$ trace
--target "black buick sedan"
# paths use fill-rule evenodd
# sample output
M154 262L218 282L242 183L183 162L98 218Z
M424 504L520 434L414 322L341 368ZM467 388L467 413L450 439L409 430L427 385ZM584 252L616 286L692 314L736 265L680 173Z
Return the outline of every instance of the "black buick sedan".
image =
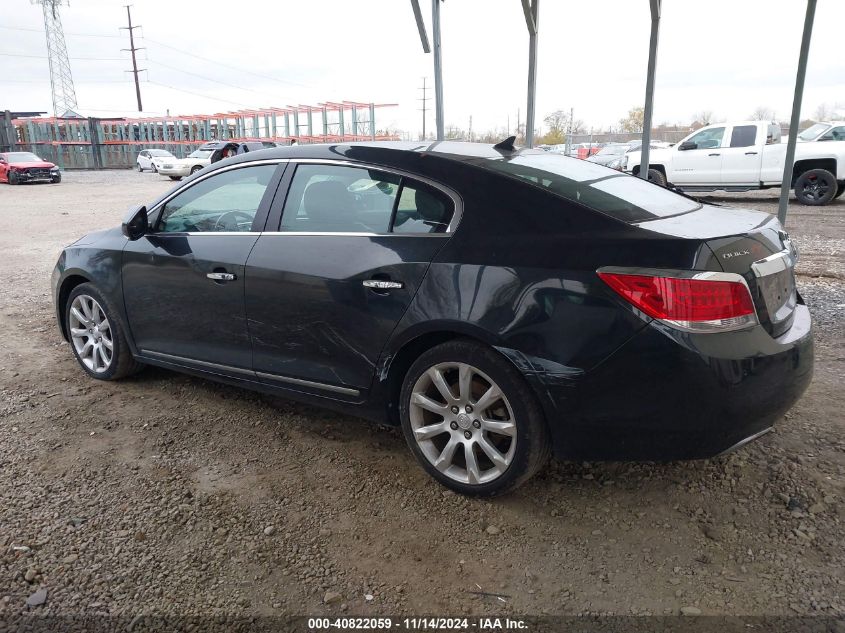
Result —
M52 279L58 324L83 370L95 379L114 380L156 365L400 425L417 460L439 482L463 494L490 495L513 489L537 471L552 451L559 459L684 459L712 457L762 435L798 399L812 377L813 353L810 315L794 285L795 249L775 218L765 213L709 206L644 181L588 162L513 146L444 142L310 145L253 152L206 167L157 200L130 210L122 226L90 234L62 251Z

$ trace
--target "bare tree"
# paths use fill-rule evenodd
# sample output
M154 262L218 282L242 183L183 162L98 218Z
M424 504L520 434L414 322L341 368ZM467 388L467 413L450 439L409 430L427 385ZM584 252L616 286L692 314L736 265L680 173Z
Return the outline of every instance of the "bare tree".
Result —
M699 123L698 127L701 127L709 125L714 122L715 119L713 110L707 110L705 109L693 115L694 123Z
M771 121L775 120L776 116L774 110L768 107L764 106L758 106L753 112L751 116L751 120L764 121Z

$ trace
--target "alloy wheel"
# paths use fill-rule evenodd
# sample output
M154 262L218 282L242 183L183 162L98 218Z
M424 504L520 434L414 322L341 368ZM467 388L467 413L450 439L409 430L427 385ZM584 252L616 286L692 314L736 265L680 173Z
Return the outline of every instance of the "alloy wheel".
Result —
M433 365L419 377L413 387L410 398L409 415L413 436L421 452L436 469L455 481L471 485L491 482L504 474L514 458L517 438L516 420L507 397L493 380L473 366L458 361Z
M816 200L822 199L827 193L831 185L826 179L815 176L808 177L803 187L803 192L806 197Z
M97 373L102 373L108 370L114 357L114 344L112 331L109 322L103 309L95 299L88 295L81 294L74 298L69 311L69 328L73 346L81 362L91 371Z

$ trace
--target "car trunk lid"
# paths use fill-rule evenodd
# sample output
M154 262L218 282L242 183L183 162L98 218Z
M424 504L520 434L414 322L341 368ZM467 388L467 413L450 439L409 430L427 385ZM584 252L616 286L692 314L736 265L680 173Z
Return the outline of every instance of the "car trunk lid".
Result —
M790 328L797 299L794 269L798 254L776 217L766 213L739 209L730 209L704 205L699 210L681 215L638 223L639 227L650 231L682 238L703 240L715 256L706 265L709 270L735 273L742 276L750 289L760 323L773 336L779 336Z

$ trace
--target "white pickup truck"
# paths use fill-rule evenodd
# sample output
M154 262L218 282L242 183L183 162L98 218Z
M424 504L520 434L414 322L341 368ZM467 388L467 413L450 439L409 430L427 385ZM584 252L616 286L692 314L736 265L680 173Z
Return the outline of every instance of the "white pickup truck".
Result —
M697 130L670 148L651 150L649 160L649 179L663 185L670 183L684 191L744 191L781 186L787 145L781 142L779 126L775 123L756 121L737 122L713 124ZM799 202L810 205L824 205L845 192L845 142L836 140L826 142L812 141L797 144L791 185ZM641 152L630 152L623 158L620 167L627 172L638 175L640 168Z

